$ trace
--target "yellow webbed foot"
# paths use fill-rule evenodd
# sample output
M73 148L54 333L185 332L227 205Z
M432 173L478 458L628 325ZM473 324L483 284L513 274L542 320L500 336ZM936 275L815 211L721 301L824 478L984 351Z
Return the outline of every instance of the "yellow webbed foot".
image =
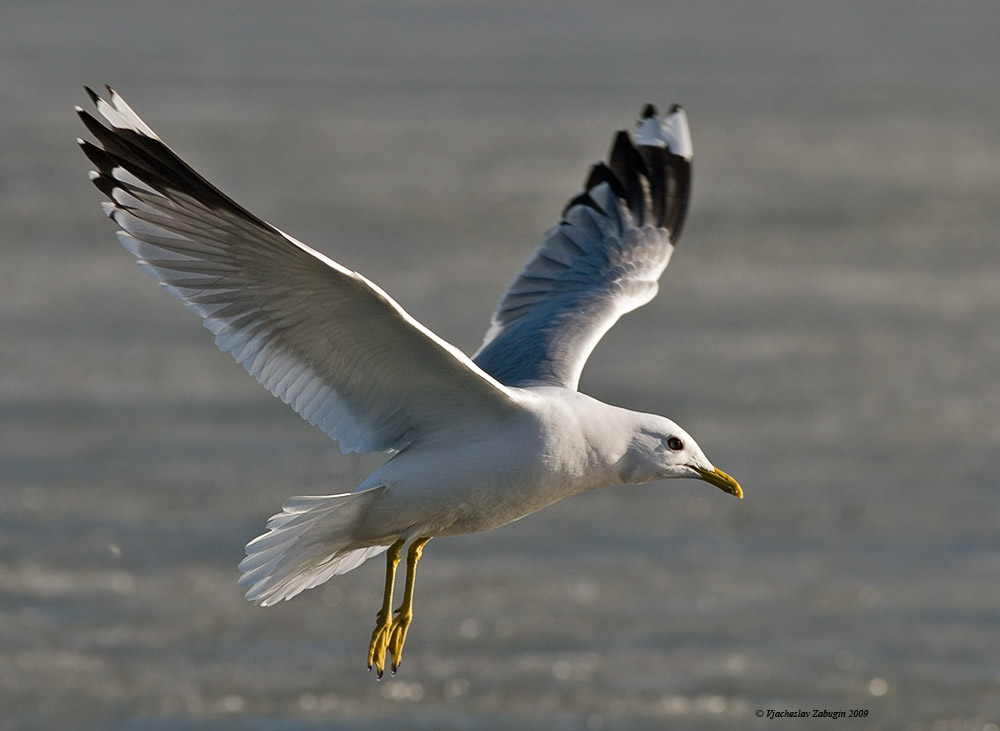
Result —
M401 662L402 649L405 642L407 632L412 619L412 611L404 614L402 606L397 612L397 616L394 618L388 643L388 652L392 659L391 668L392 674L395 674Z
M368 654L367 664L369 671L374 667L380 679L383 675L385 667L385 661L394 627L394 622L380 612L376 621L376 625L371 638ZM395 672L395 664L392 671Z
M368 654L367 663L369 671L375 666L379 678L383 676L386 655L393 629L392 611L391 607L396 569L401 557L404 540L400 539L391 545L387 550L386 573L383 602L376 619L376 626L371 638Z

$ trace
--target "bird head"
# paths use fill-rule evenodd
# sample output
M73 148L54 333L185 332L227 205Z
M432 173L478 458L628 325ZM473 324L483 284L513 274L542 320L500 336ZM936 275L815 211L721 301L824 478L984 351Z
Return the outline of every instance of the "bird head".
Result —
M659 479L684 478L694 478L702 480L729 494L742 498L742 488L736 480L712 464L694 439L674 422L666 418L652 415L636 415L641 417L635 427L626 451L619 464L623 482L637 484Z

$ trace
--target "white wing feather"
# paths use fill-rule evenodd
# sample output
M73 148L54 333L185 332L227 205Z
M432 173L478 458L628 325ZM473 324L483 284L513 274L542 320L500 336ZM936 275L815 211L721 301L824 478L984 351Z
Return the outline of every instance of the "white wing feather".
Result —
M121 227L119 238L148 274L202 318L217 342L269 390L349 451L369 452L400 449L412 441L461 431L466 419L480 420L492 412L497 417L517 407L514 396L456 349L419 324L377 286L247 212L206 181L174 154L115 92L109 89L108 102L89 92L110 129L79 108L80 116L103 147L79 141L99 170L90 177L109 198L104 210Z
M669 261L684 222L690 187L691 145L685 113L677 106L662 120L652 106L645 107L636 135L637 147L623 131L617 136L607 163L593 166L583 193L571 201L564 212L564 220L545 234L543 241L501 299L482 344L472 360L500 382L510 386L553 385L576 389L586 360L602 336L624 314L650 301L658 290L658 280Z

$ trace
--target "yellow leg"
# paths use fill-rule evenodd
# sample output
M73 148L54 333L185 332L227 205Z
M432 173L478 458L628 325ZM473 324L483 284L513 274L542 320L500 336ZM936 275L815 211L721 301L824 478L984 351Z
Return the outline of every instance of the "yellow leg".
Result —
M408 628L413 618L413 602L416 566L422 554L424 545L429 541L431 537L422 537L415 540L410 546L407 556L407 572L403 599L401 605L396 611L392 624L391 636L388 645L388 651L392 658L391 670L394 675L401 662L401 655Z
M393 589L397 567L401 558L404 540L400 539L391 545L387 551L385 585L383 603L377 615L376 626L371 638L368 656L368 670L372 670L373 664L376 669L380 679L384 672L386 652L393 629L392 610Z

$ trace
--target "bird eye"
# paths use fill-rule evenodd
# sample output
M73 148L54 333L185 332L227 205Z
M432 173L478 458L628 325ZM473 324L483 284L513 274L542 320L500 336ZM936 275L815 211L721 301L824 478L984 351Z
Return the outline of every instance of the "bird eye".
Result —
M667 441L667 445L671 450L676 451L681 451L684 447L682 440L676 437L670 437Z

